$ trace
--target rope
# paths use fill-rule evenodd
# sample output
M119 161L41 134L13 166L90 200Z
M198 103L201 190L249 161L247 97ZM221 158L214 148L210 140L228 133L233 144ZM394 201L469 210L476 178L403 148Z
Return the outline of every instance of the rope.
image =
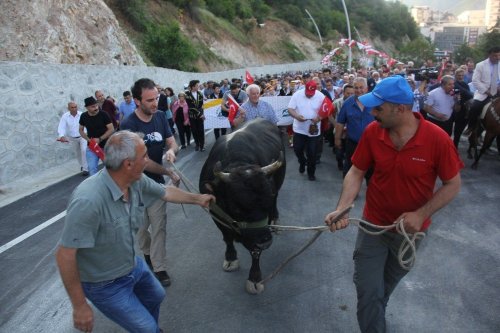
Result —
M364 232L370 235L381 235L392 229L396 229L397 233L401 234L404 238L398 251L398 264L404 269L409 271L415 263L416 259L416 241L425 237L425 232L418 232L414 234L408 234L404 227L404 218L392 225L384 226L376 225L364 220L356 218L348 218L348 221L352 224L356 226ZM266 283L279 273L285 266L290 261L301 253L308 247L315 242L321 233L330 230L328 226L303 227L299 226L270 225L269 228L286 231L316 231L315 235L302 247L295 253L289 257L281 264L269 275L259 283L264 284ZM339 213L337 217L338 220L349 211L347 209ZM409 259L404 259L406 255L410 250ZM378 231L373 231L366 228L367 226ZM347 208L351 209L353 206Z
M177 167L173 162L170 162L174 170L179 176L181 181L186 188L190 193L193 193L200 194L200 193L196 188L189 180ZM224 227L236 232L236 233L240 234L240 231L234 227L230 224L227 223L212 213L211 213L209 208L202 207L202 209L208 213L214 220L216 222ZM216 203L212 203L213 206L216 206Z
M404 269L409 271L414 266L416 259L416 241L425 238L425 232L418 232L414 234L408 234L404 227L404 218L392 225L384 226L376 225L362 219L354 218L348 218L348 221L369 235L381 235L394 228L404 239L398 251L398 263ZM275 277L289 262L303 252L318 239L323 232L331 230L328 226L303 227L299 226L269 225L268 227L275 230L292 231L315 231L315 234L298 250L287 258L270 274L257 284L265 284ZM199 193L194 186L173 163L170 163L179 176L186 189L191 192ZM229 225L210 212L211 209L203 208L216 222L226 227L239 233L239 230L235 229L232 225ZM337 222L355 206L352 204L339 213L332 223ZM409 251L409 259L404 258ZM367 227L377 230L375 231L369 230Z

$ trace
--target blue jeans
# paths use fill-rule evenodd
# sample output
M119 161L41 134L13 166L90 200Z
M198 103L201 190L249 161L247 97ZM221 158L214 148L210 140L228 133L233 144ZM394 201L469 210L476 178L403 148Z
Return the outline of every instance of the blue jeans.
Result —
M129 274L113 280L106 281L95 283L82 282L82 286L86 297L91 301L94 306L110 319L125 329L130 332L151 333L156 333L160 332L158 321L160 306L166 294L164 289L145 263L143 259L136 257L136 264L133 270Z
M96 174L98 170L99 157L87 147L86 150L86 156L88 167L89 174L92 175Z
M390 296L399 282L408 272L399 265L397 255L400 245L404 238L399 234L391 232L387 232L381 235L377 236L370 235L359 229L358 233L353 257L355 265L354 275L353 280L356 287L358 303L357 304L357 314L358 322L361 332L382 333L386 332L385 312ZM421 241L416 241L417 248Z

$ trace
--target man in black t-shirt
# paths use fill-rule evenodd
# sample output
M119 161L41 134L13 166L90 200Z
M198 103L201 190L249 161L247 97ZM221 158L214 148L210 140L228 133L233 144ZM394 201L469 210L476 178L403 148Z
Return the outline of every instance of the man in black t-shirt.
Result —
M87 97L84 101L87 112L82 113L79 122L80 126L79 127L80 136L89 143L92 140L96 141L102 149L103 149L107 139L114 131L113 125L107 113L100 111L97 100L93 97ZM86 157L90 175L97 174L99 158L88 146L86 152Z
M164 152L166 147L165 157L166 161L174 162L178 147L167 120L163 112L158 112L158 91L154 82L148 79L139 79L132 88L132 95L138 108L121 123L120 129L143 133L149 159L144 172L149 177L161 184L166 183L162 175L168 175L176 185L181 180L175 173L162 165ZM167 273L166 268L166 202L158 199L154 204L146 209L145 216L145 222L139 230L137 236L139 245L144 254L147 263L151 266L156 276L163 286L170 286L170 278ZM151 231L148 230L151 225Z

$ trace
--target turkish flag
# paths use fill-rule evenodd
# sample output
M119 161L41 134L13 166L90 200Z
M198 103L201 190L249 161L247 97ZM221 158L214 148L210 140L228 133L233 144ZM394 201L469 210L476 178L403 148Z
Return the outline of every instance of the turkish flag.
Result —
M249 84L250 84L254 83L254 79L251 74L250 74L248 70L246 70L246 72L245 81Z
M330 100L329 98L325 97L319 109L318 114L321 118L325 118L332 114L334 110L334 106Z
M228 117L229 122L232 124L237 112L239 108L239 104L229 95L228 97L228 101L227 102L229 110Z
M88 144L89 149L93 152L103 161L104 161L105 155L104 157L104 152L94 139L93 140L92 138Z

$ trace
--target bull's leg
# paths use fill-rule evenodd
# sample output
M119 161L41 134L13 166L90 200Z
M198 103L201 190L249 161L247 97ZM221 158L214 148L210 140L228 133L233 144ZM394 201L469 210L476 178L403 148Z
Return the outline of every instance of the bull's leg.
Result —
M249 277L246 283L246 291L251 294L260 294L264 289L264 285L259 283L262 279L260 267L260 256L262 251L259 249L255 249L250 251L252 258L252 264L250 270Z
M234 245L233 238L232 236L225 234L224 235L224 241L226 244L225 258L223 264L223 270L227 272L230 272L235 271L239 269L239 261L237 258L237 252Z
M277 208L277 194L274 198L273 206L272 207L269 216L269 225L279 225L279 212ZM279 234L279 230L274 228L270 230L274 232L274 233Z

